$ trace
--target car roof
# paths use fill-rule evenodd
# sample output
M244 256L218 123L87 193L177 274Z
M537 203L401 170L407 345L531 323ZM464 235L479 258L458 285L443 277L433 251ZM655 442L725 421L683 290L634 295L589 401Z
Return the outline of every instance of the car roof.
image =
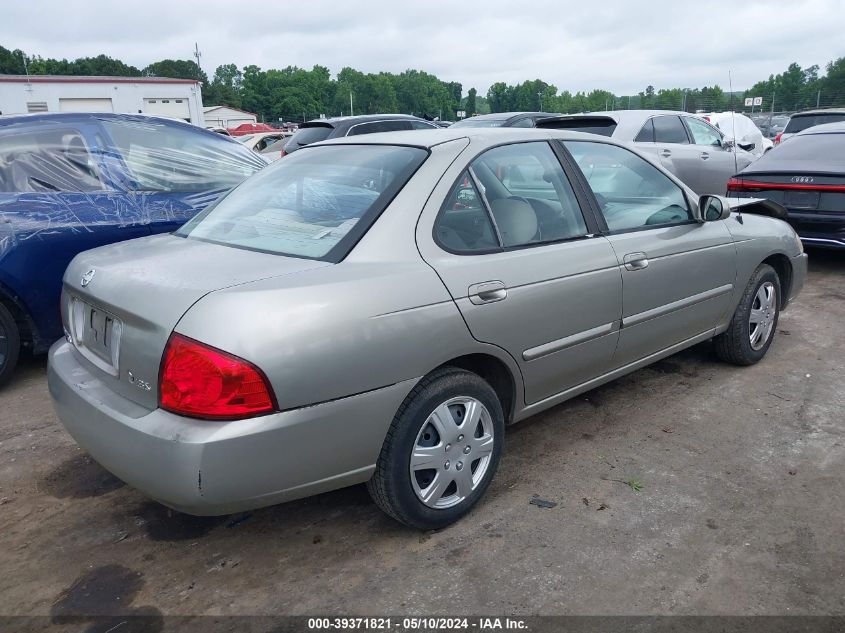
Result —
M534 111L521 111L517 112L505 112L476 115L462 120L500 120L505 119L505 120L519 116L530 115L557 116L555 113L550 113Z
M400 145L419 147L428 149L441 144L460 139L468 139L470 142L493 145L511 142L529 141L533 140L538 141L553 139L570 140L597 140L623 146L624 144L604 136L565 130L551 130L532 128L477 128L467 127L454 129L450 127L425 130L387 132L336 138L311 144L306 147L342 144Z
M829 108L824 108L808 110L803 111L795 113L790 116L797 117L818 115L831 114L845 114L845 108L838 107L831 107Z
M215 138L235 141L235 137L221 134L210 129L194 125L186 121L179 119L141 114L69 112L48 112L46 113L35 113L0 115L0 128L16 126L24 127L30 124L63 124L82 123L99 120L127 121L177 127L186 127L200 134L210 135Z
M360 115L312 119L300 125L299 128L308 127L317 127L321 126L332 127L351 126L363 122L387 120L424 120L417 116L404 114L371 114L369 115Z
M809 127L797 133L796 136L800 136L818 134L840 134L845 133L845 121L841 121L839 122L827 123Z

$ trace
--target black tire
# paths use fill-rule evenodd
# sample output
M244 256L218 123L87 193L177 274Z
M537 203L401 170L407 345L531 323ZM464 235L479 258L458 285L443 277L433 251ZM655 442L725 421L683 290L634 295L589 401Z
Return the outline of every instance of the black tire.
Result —
M448 367L436 371L422 379L405 399L393 419L378 459L375 472L367 486L374 501L385 513L407 526L426 530L442 528L456 521L468 513L485 492L497 469L504 441L504 418L500 401L491 386L476 374L458 368ZM411 456L430 416L436 408L452 398L472 398L483 404L489 414L489 421L492 425L493 447L483 477L463 500L448 508L434 508L424 504L415 491L410 470ZM467 459L467 470L473 469L473 464ZM447 455L444 445L444 460ZM457 460L454 465L457 470Z
M20 336L18 328L13 316L5 306L0 302L0 387L9 379L17 364L19 356L20 346Z
M748 283L727 330L714 339L714 347L716 355L723 361L738 365L745 366L755 364L763 358L768 350L774 338L777 327L781 302L781 289L780 280L775 270L767 264L761 264L755 271ZM752 346L750 338L751 334L751 311L758 293L762 286L768 283L772 284L775 292L773 321L765 342L756 350Z

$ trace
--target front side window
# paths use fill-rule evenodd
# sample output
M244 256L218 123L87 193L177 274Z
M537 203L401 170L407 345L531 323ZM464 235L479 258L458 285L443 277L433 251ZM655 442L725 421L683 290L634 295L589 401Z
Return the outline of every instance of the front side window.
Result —
M106 119L102 121L103 126L111 137L139 190L154 192L201 192L232 188L264 166L265 162L242 144L189 126L173 125L142 121Z
M721 147L721 136L718 131L706 123L697 119L690 117L686 117L686 122L692 136L694 144Z
M582 171L595 195L604 218L610 231L620 231L685 223L694 220L682 189L647 160L624 148L603 143L580 141L563 141L565 145Z
M511 127L524 128L529 128L534 127L534 123L533 119L527 117L518 120L511 125Z
M473 161L468 172L472 178L462 177L455 186L438 219L437 227L446 226L462 236L460 230L451 220L459 215L451 209L461 198L472 201L473 214L477 221L473 226L480 232L463 248L449 248L449 250L469 252L479 250L489 250L491 233L498 241L496 245L505 248L539 244L581 237L587 234L586 224L569 181L549 144L544 141L500 146L487 151ZM488 232L479 210L484 210L493 230ZM475 244L480 239L484 248L476 248ZM463 185L474 185L473 178L482 189Z
M683 124L679 117L675 115L669 115L665 116L659 116L652 119L654 127L655 142L659 143L678 144L689 144L689 139Z
M83 137L76 130L47 128L0 136L0 192L41 192L46 193L69 192L91 192L103 189L96 162Z
M427 151L418 148L375 145L343 145L308 148L294 153L268 167L236 188L216 205L196 216L176 233L181 236L275 254L340 261L402 187L427 156Z

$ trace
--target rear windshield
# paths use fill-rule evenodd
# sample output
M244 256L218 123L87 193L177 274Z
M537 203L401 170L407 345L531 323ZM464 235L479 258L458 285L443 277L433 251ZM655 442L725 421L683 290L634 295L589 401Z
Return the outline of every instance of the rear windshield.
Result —
M308 148L288 156L250 178L215 205L188 222L176 235L275 254L335 261L340 261L363 234L426 158L427 152L420 148L374 145L344 145Z
M330 126L315 126L313 127L305 127L301 128L293 135L288 143L293 146L299 147L325 140L333 130L334 128Z
M790 134L799 132L813 126L830 123L845 121L845 113L823 113L825 114L801 115L793 115L784 129L784 133Z
M753 166L760 169L776 169L779 163L788 162L793 164L798 163L812 163L812 169L818 169L819 165L829 166L831 170L837 170L842 171L845 166L845 133L840 134L834 133L817 134L807 133L809 134L792 137L788 141L781 144L774 150L766 153L764 157Z
M604 117L600 118L585 118L541 120L536 127L547 129L562 129L594 134L611 137L617 126L616 122L612 119Z
M502 127L507 119L471 119L465 119L457 122L451 127L462 127L485 128Z

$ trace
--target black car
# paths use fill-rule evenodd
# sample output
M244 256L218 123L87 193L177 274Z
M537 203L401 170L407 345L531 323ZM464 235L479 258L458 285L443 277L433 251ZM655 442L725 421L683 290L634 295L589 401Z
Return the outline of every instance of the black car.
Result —
M507 112L505 113L499 113L473 116L455 123L450 127L535 127L537 120L549 117L560 116L557 114L538 112Z
M307 145L328 139L363 134L421 129L439 129L434 123L411 115L393 114L366 115L317 119L300 124L298 131L287 141L282 151L282 156L289 154Z
M806 245L845 249L845 122L814 126L796 134L788 141L768 152L730 179L727 187L729 196L751 198L764 198L780 204L788 210L788 220Z

